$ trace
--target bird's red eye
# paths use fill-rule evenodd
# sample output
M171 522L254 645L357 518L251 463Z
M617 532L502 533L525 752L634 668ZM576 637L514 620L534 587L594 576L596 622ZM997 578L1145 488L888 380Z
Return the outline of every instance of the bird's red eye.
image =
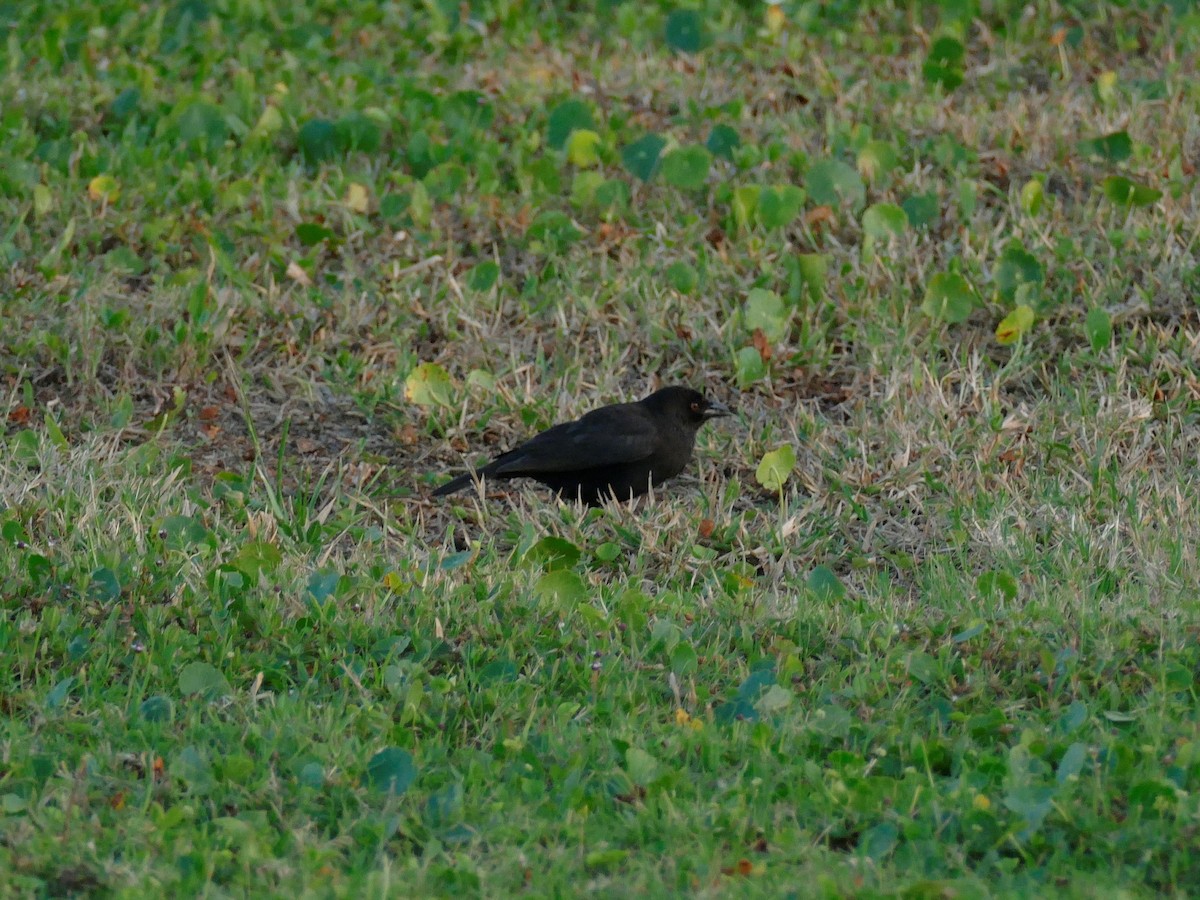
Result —
M699 401L691 401L690 408L692 412L700 412L700 405Z

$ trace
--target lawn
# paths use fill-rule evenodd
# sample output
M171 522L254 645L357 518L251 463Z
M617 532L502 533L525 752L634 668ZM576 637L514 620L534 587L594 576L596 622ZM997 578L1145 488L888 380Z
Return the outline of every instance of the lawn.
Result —
M85 0L0 3L0 443L0 896L624 896L778 897L1188 896L1200 892L1200 485L1200 8L1193 2L1056 3L656 2ZM520 481L433 501L436 484L546 427L669 384L690 384L737 411L703 428L688 472L638 502L587 510Z

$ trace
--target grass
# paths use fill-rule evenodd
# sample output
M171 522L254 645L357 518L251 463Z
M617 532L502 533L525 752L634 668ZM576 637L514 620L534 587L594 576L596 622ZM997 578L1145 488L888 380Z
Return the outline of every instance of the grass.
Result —
M161 7L124 2L3 6L0 276L0 710L0 892L7 896L285 895L1128 896L1194 894L1200 793L1197 312L1198 15L1193 5L910 5L699 3L682 12L654 4L297 4L185 1ZM428 490L449 472L566 417L679 381L736 405L737 417L705 427L691 471L638 504L591 511L556 503L532 485L431 503ZM796 460L778 491L756 478L763 455L786 445ZM665 139L661 159L626 152L649 133Z

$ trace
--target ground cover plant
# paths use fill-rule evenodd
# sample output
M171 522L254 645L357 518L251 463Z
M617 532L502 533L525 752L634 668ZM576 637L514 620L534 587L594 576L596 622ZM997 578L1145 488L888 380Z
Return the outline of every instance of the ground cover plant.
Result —
M0 3L0 389L0 894L23 895L573 896L1184 895L1200 890L1200 719L1198 241L1200 10L1192 3L762 3L312 2L83 0L74 4ZM584 510L528 485L430 500L444 478L555 423L676 382L735 406L736 415L702 431L690 470L640 503Z

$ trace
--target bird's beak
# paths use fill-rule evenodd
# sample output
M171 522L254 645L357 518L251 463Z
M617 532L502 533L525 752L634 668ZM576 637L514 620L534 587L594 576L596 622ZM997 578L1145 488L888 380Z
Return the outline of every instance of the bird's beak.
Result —
M704 419L708 419L731 415L732 411L728 406L716 401L709 401L707 406L703 413Z

